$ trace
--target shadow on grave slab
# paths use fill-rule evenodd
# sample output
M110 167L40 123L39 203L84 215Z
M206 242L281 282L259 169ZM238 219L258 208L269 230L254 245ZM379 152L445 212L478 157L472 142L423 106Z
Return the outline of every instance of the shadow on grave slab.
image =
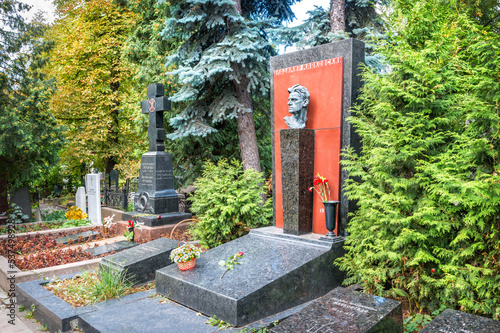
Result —
M156 271L156 287L158 293L179 303L210 316L214 315L234 326L241 326L290 308L325 294L342 283L344 276L333 264L334 259L343 255L343 237L337 237L333 242L321 241L309 235L303 236L284 235L281 230L273 227L252 230L248 235L204 252L197 260L195 269L181 272L176 265L171 265ZM226 268L218 265L219 260L224 260L239 252L244 252L244 256L238 260L240 264L220 278Z

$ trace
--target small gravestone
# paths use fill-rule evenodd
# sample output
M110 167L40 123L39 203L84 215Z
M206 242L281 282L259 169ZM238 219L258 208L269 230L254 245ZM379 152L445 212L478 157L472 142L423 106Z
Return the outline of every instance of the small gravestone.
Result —
M109 188L113 191L119 191L119 174L117 170L112 170L109 175Z
M11 204L13 203L20 207L22 211L22 213L28 217L24 222L28 222L31 218L32 216L31 209L31 205L30 194L28 188L22 188L15 190L12 194L10 200Z
M63 237L56 239L57 242L61 244L67 244L71 240L75 243L80 241L86 241L90 239L94 239L99 233L95 231L87 231L85 232L80 233L73 235L71 235Z
M444 333L500 333L500 322L495 320L455 310L447 309L421 330L420 333L437 333L435 332Z
M35 211L36 221L37 222L42 222L42 216L41 211L39 207L37 207Z
M91 248L85 250L83 251L89 253L93 256L97 256L100 255L107 253L114 252L112 251L118 252L138 245L139 244L133 242L124 240L125 241L120 241L109 244L106 244Z
M86 177L87 192L88 200L88 217L94 225L102 225L101 216L101 209L100 186L100 179L99 174L87 174Z
M155 280L155 271L172 263L169 257L172 250L176 248L179 242L171 239L164 238L160 238L155 240L127 250L102 258L100 265L100 270L104 269L108 269L119 272L125 272L126 276L136 284Z
M76 193L75 199L75 203L77 207L78 207L82 210L83 214L87 212L86 201L85 187L79 187Z
M299 312L288 318L282 321L270 331L275 333L284 332L359 333L398 333L403 332L403 327L402 306L400 302L375 296L355 292L345 288L338 287Z

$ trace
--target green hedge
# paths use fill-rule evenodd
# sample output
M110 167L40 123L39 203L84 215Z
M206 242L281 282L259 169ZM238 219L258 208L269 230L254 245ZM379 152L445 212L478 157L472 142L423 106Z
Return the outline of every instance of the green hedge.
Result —
M499 319L500 315L500 109L500 37L469 18L459 1L440 1L392 0L392 13L387 24L389 38L379 51L388 62L387 72L380 76L365 69L361 102L350 120L362 138L363 154L358 156L351 150L344 152L344 166L353 178L347 186L349 197L358 201L359 207L347 229L350 235L346 242L347 255L335 263L348 273L346 284L361 282L371 292L384 296L407 296L415 307L436 310L442 305Z

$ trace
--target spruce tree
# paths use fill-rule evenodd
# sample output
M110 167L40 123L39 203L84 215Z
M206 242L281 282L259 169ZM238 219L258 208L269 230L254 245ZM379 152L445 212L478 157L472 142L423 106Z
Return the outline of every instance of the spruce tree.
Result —
M172 139L180 138L190 135L205 136L216 131L213 125L229 119L237 119L240 151L245 169L252 168L257 171L261 170L253 113L254 94L267 96L269 88L268 60L274 50L263 36L261 19L274 17L278 20L286 20L293 17L290 7L296 0L276 0L270 1L248 0L188 0L171 5L171 18L167 20L163 34L164 38L180 38L182 43L177 52L169 58L169 64L176 64L179 68L171 73L178 75L183 85L177 94L172 97L173 102L186 101L189 105L179 114L169 121L176 130L168 136Z
M332 0L329 9L316 6L308 12L309 17L300 25L293 27L279 27L271 30L270 33L274 42L288 47L292 45L300 49L316 46L347 38L354 38L365 41L365 45L366 53L365 60L368 65L374 68L381 69L379 56L373 53L373 49L379 38L384 38L383 20L377 12L376 7L381 7L387 5L388 0L346 0L340 1Z
M418 308L439 309L442 305L500 319L500 163L500 112L500 37L470 17L468 9L462 1L418 0L392 0L391 14L386 24L389 38L385 47L378 50L387 60L390 71L382 76L366 69L360 105L349 120L357 129L363 144L362 155L347 151L344 166L353 177L346 189L351 200L357 200L359 208L350 221L346 243L347 254L336 263L349 274L344 283L362 283L367 290L383 296L403 296Z

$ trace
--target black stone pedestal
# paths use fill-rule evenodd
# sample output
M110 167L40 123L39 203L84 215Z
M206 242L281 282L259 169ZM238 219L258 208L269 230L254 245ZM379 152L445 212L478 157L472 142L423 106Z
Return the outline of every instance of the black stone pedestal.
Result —
M141 168L138 192L134 199L134 206L136 211L144 213L157 214L172 212L178 212L178 196L175 191L174 186L174 178L173 173L172 158L171 154L161 151L149 152L143 155L141 161Z
M192 219L192 214L189 213L177 212L158 214L146 214L135 212L122 213L122 220L127 221L129 220L141 223L149 227L154 227L171 224L175 224L188 219Z
M313 129L285 129L280 131L282 180L283 220L283 231L287 234L299 235L312 232L313 200L313 195L308 189L312 186L314 177L314 144L315 134Z

